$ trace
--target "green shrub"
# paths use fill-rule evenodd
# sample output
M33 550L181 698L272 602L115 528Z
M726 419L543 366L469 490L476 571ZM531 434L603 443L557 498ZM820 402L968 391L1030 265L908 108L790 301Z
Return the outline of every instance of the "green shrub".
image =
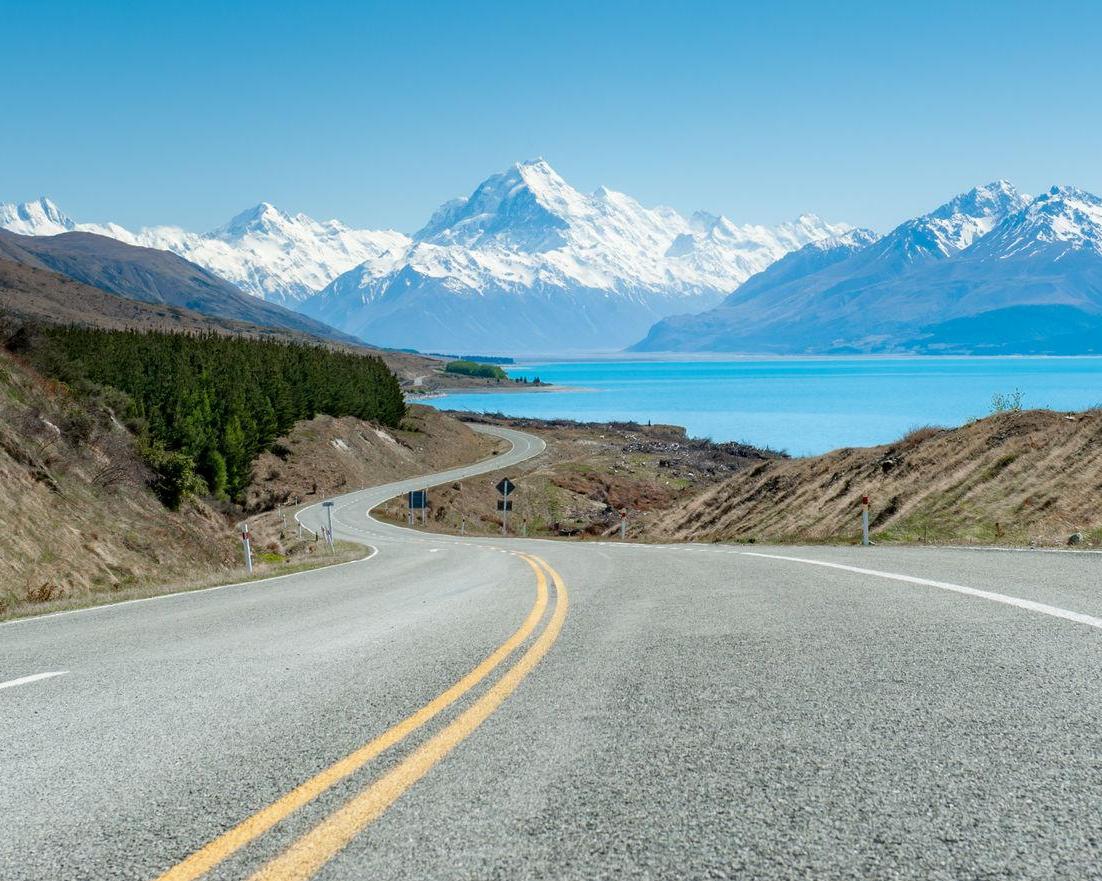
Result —
M506 372L500 367L490 364L482 364L470 361L459 360L450 362L445 367L445 372L476 377L503 380L508 379Z

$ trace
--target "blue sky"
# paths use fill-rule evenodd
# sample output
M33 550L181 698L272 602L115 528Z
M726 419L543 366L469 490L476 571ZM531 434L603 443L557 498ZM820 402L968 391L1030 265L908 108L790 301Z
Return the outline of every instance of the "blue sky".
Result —
M516 160L543 155L575 186L589 191L602 183L652 204L723 212L741 222L776 222L806 211L884 229L974 184L1004 176L1031 193L1059 181L1102 193L1102 16L1098 4L798 3L334 3L136 3L0 0L6 75L0 94L0 202L49 195L80 220L114 220L129 226L166 222L206 230L262 199L321 218L336 217L358 226L416 229L445 198L469 192L481 179Z

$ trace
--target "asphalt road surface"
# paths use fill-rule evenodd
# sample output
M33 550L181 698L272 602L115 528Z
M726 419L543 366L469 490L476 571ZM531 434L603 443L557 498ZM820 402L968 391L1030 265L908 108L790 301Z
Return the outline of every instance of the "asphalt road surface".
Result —
M1102 557L1090 554L885 548L672 546L436 537L375 523L367 511L396 493L479 473L540 452L540 440L504 430L515 450L470 468L341 497L334 508L335 533L376 549L366 560L284 578L0 625L0 879L328 879L1077 879L1102 878ZM302 512L308 525L323 522L320 507Z

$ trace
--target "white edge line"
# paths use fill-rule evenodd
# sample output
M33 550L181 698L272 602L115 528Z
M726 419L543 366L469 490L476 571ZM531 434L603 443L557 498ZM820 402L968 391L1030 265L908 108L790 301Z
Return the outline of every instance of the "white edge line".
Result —
M5 689L31 683L37 681L59 676L66 675L69 671L53 671L51 672L46 672L30 675L0 683L0 689Z
M265 578L189 590L183 590L115 602L109 602L84 608L58 611L35 616L23 617L0 623L0 627L31 623L61 616L104 611L138 603L202 594L232 588L247 587L298 576L308 576L314 573L368 561L378 554L378 549L371 545L364 545L371 550L366 556L349 561L329 564L308 569Z
M842 564L789 556L751 552L740 552L746 556L789 561L846 571L941 589L1008 605L1097 628L1102 630L1102 618L1068 610L1035 601L955 584Z

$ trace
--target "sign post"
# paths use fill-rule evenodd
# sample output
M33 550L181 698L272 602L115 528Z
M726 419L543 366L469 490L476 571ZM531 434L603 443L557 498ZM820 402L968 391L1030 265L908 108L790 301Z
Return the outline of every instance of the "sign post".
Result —
M247 522L240 523L240 531L243 548L245 563L248 574L253 574L253 565L251 549L251 536Z
M422 525L426 522L427 496L427 490L414 490L408 492L409 525L413 525L415 518L415 511L420 509Z
M327 514L327 522L326 541L331 551L334 547L333 531L332 520L332 512L334 504L332 501L326 501L322 502Z
M515 490L517 486L507 477L501 480L496 486L497 490L504 497L498 503L498 508L502 513L502 534L507 535L507 521L508 513L512 508L512 503L510 496Z
M862 546L870 546L869 533L869 509L870 501L868 495L862 497L862 514L861 518L862 524Z

